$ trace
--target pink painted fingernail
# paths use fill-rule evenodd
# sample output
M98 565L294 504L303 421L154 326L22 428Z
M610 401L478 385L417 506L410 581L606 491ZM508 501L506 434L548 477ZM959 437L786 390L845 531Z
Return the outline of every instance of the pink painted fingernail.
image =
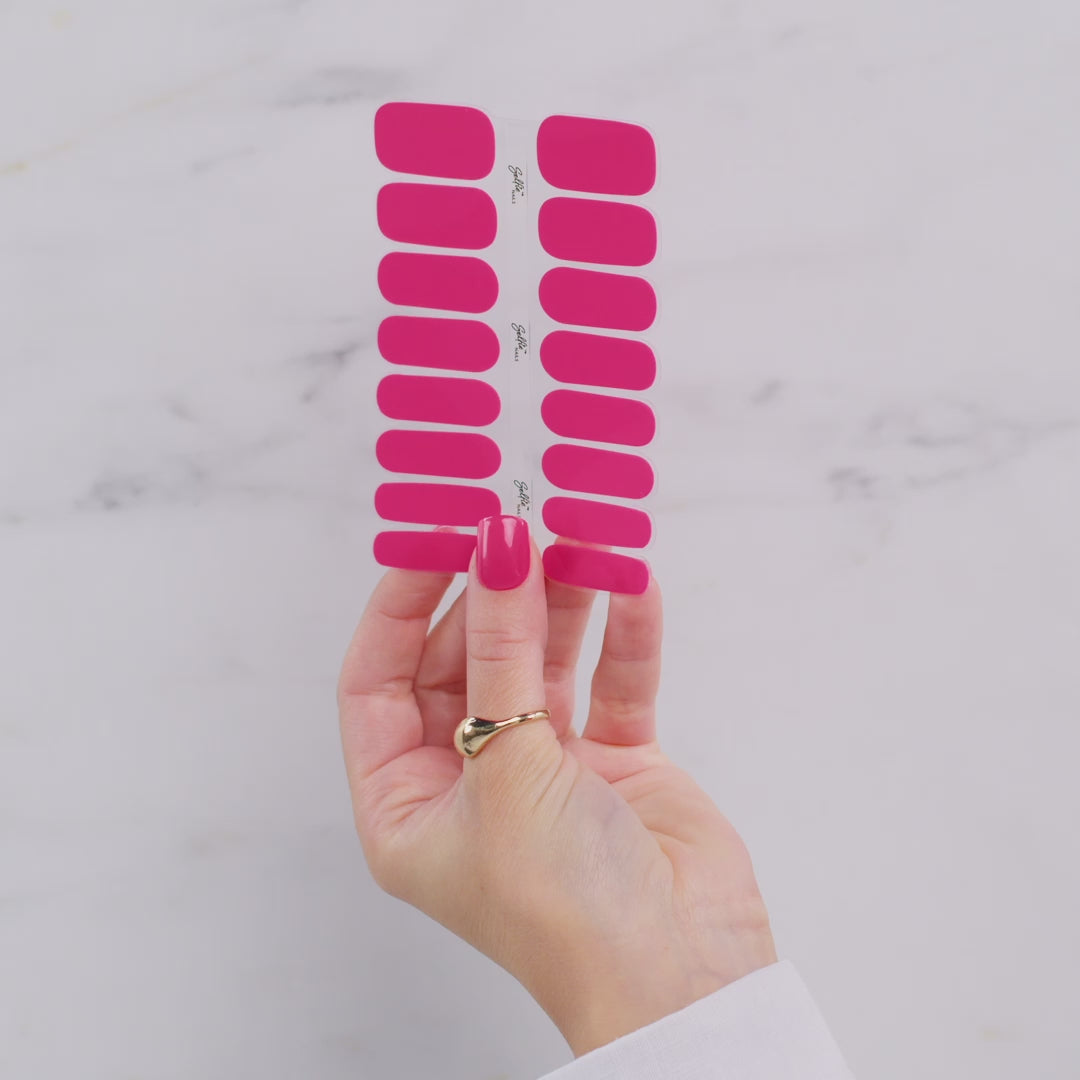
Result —
M477 568L479 579L486 588L503 591L519 587L526 579L530 570L531 548L527 521L519 517L507 515L485 517L479 522L477 541Z

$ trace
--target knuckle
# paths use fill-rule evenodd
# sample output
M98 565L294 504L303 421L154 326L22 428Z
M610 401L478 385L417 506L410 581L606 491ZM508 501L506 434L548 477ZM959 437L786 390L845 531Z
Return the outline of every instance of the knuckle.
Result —
M573 683L576 675L576 665L570 662L545 660L543 675L545 683L556 684Z
M471 627L467 634L467 646L469 656L478 661L496 663L516 660L536 646L533 640L528 634L511 626L499 626L495 627Z
M606 712L620 719L632 719L649 707L647 702L643 702L640 698L609 693L593 693L591 702Z
M602 658L617 664L643 664L655 662L659 659L660 651L658 644L642 635L628 634L624 635L614 635L605 640Z

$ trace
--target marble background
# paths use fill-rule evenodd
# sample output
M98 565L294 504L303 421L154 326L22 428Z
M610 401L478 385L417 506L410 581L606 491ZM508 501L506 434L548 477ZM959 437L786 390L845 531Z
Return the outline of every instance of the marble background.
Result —
M800 967L860 1079L1077 1076L1077 762L1080 734L1080 8L1071 0L863 0L509 4L477 0L5 0L0 9L0 1072L11 1079L432 1077L528 1080L570 1059L559 1034L510 976L370 883L352 830L332 702L338 659L376 573L370 557L375 373L373 108L387 98L456 101L531 120L563 110L647 123L661 142L663 235L658 540L649 557L666 590L670 627L662 721L665 748L703 781L750 842L782 952ZM462 1021L463 1001L485 1003L490 1033Z

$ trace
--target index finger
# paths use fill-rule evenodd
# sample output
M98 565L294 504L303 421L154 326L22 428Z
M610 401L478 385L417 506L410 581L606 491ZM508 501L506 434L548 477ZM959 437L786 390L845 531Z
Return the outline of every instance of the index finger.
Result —
M338 697L343 745L347 764L355 780L365 778L404 753L423 744L423 722L414 698L414 684L433 614L455 575L394 569L386 573L375 588L346 653L338 685Z

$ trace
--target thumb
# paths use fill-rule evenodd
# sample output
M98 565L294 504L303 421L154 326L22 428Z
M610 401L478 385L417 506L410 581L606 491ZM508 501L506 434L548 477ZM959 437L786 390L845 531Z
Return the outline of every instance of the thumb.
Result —
M547 607L542 563L524 518L494 515L479 522L476 555L470 568L466 602L467 704L469 716L495 721L545 708L544 661L547 633ZM463 761L464 787L502 803L542 791L562 759L562 749L548 720L539 719L498 732L474 758Z

